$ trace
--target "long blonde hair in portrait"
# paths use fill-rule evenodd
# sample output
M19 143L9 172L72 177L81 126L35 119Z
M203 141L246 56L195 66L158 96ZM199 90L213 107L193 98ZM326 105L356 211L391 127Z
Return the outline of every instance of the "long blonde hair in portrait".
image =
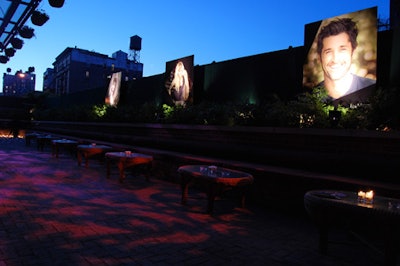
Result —
M182 61L179 61L176 66L175 68L174 75L173 79L169 87L169 91L170 93L172 89L175 89L181 97L179 100L181 101L185 101L188 99L190 91L190 86L189 81L188 74L186 70Z

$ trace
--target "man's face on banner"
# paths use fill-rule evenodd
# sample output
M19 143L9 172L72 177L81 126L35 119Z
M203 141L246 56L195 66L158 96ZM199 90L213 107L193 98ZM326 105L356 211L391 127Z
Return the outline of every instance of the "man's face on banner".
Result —
M321 52L321 64L324 72L327 78L333 80L339 80L349 73L352 62L353 49L347 33L340 33L340 34L328 37L323 40L323 48Z

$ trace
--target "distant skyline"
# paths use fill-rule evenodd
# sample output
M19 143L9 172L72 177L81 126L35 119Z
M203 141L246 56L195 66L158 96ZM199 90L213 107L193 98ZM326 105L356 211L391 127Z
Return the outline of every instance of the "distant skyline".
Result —
M115 51L122 50L130 55L129 44L131 36L137 35L142 38L142 47L139 61L144 64L143 77L164 74L166 62L194 54L194 65L206 65L214 61L218 62L286 49L290 46L296 47L304 45L304 25L320 20L376 6L378 7L378 18L385 20L389 19L390 0L371 0L335 1L327 5L325 1L315 0L298 1L290 0L273 1L259 0L240 1L234 0L209 0L190 2L179 0L172 2L160 0L138 1L115 0L111 1L85 0L66 0L63 8L54 8L49 5L47 0L42 0L39 9L43 9L51 17L47 23L39 27L34 25L28 20L27 24L35 29L35 36L31 39L24 39L24 45L7 64L0 64L0 93L3 87L3 75L9 67L13 75L17 70L27 71L30 66L35 67L36 81L36 91L42 91L43 75L47 68L52 68L56 57L68 47L75 47L111 56Z

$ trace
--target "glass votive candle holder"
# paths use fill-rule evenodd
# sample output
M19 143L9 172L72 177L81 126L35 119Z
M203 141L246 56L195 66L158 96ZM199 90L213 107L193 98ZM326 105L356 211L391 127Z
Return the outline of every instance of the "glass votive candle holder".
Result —
M363 191L359 191L358 194L358 202L361 203L365 203L365 192Z
M207 174L208 168L203 166L200 166L200 170L199 168L200 172L200 173L205 174L203 173Z
M209 176L210 175L216 175L217 170L217 166L212 166L214 165L208 167Z
M374 192L371 190L365 193L365 203L370 204L374 203L373 202L374 196Z
M374 193L371 189L370 191L365 192L363 191L359 191L357 195L358 195L358 202L360 203L367 204L371 204L373 203Z

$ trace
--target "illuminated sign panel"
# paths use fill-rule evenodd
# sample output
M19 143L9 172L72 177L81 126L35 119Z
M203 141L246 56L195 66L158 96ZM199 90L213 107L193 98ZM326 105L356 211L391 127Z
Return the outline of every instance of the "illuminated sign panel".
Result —
M165 84L164 82L166 92L165 94L165 102L170 105L180 106L184 106L188 103L193 103L193 93L192 89L193 85L193 71L194 57L193 55L167 62L166 65L165 80Z
M121 80L122 76L122 72L117 72L112 74L108 89L107 95L105 101L106 104L116 107L118 105L120 94Z
M303 86L306 88L321 88L327 94L324 100L328 103L344 105L358 104L367 101L372 92L375 88L376 81L377 55L377 7L367 9L327 19L307 25L305 31L305 48L309 48L307 58L303 68Z

